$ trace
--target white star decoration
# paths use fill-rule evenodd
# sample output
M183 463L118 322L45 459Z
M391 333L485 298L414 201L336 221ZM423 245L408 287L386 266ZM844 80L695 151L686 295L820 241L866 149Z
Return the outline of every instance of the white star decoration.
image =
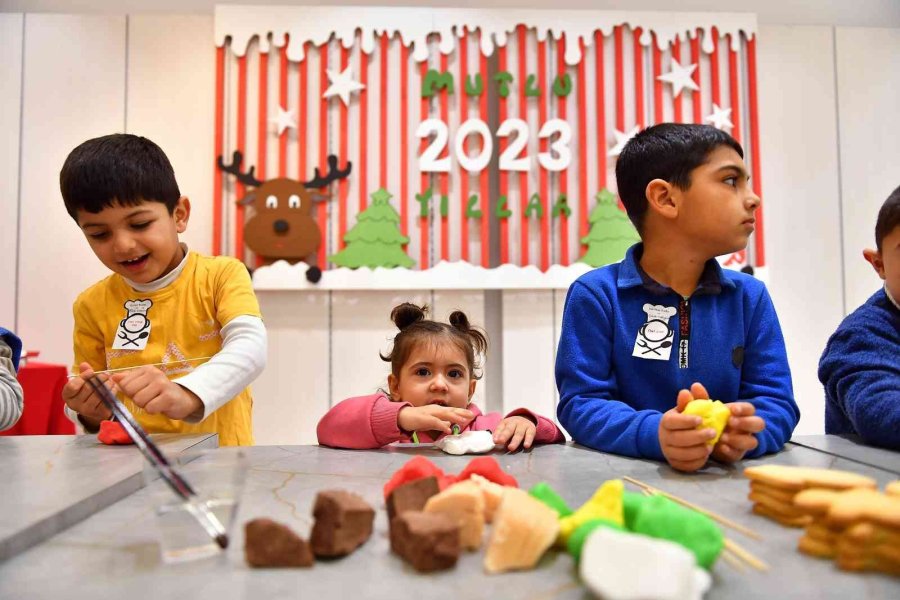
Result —
M277 117L269 121L276 123L278 134L280 137L285 129L294 128L296 130L297 126L293 111L286 111L281 106L277 106Z
M327 73L330 83L328 89L324 92L323 97L327 98L335 95L339 96L344 104L348 106L351 93L359 91L366 87L359 82L352 79L351 67L349 65L344 71L340 72L328 69Z
M614 157L619 156L629 140L639 133L640 129L639 125L634 127L634 128L626 133L621 132L617 130L614 130L614 134L616 141L616 143L607 155Z
M733 124L730 119L732 108L723 109L714 103L712 104L713 112L704 118L704 122L708 122L718 129L723 130L733 128Z
M699 87L691 76L697 67L696 63L688 66L683 66L673 58L671 61L671 72L658 76L658 79L671 84L673 89L673 96L677 97L685 88L696 91Z

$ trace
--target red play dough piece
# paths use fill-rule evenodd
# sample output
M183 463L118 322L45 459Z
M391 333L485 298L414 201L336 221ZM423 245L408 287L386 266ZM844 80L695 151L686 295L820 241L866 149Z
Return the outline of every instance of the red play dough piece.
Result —
M506 486L518 487L518 482L514 477L504 472L502 468L495 458L488 456L473 458L461 473L456 476L456 481L462 481L469 478L473 474L477 474L495 483Z
M106 445L125 445L134 443L120 423L116 421L101 421L99 432L97 436L98 441Z
M401 485L420 479L431 476L437 477L439 487L441 491L456 480L452 475L446 475L443 470L427 459L421 456L416 456L410 460L394 473L390 480L383 486L384 497L387 498L393 490Z

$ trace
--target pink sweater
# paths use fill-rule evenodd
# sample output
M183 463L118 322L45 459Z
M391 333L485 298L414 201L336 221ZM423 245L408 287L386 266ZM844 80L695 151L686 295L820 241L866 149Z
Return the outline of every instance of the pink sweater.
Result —
M406 402L392 402L382 392L367 396L355 397L344 400L329 410L318 423L317 434L319 444L338 448L359 449L375 449L394 442L411 442L410 435L399 429L397 419L400 409L411 405ZM535 444L554 443L563 443L565 439L562 433L553 422L526 409L516 409L505 416L522 416L536 422ZM477 406L470 404L467 408L476 415L464 430L494 430L504 417L499 413L482 414ZM419 431L418 436L420 442L434 442L428 432Z

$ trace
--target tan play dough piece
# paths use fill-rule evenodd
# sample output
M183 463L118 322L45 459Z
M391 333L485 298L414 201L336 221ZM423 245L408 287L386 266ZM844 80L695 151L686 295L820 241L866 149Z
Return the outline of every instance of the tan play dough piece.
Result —
M496 513L491 538L485 554L484 567L488 573L497 573L512 570L533 568L547 549L552 545L559 531L559 520L556 512L524 491L516 488L505 487L503 491L503 497Z
M485 521L490 524L493 521L494 515L502 499L504 487L487 479L480 475L473 473L468 479L477 484L482 491L485 503Z
M448 487L442 492L428 499L424 508L424 512L439 512L448 514L455 518L461 527L460 538L460 545L467 550L477 550L481 546L485 521L485 502L483 492L477 483L468 479Z

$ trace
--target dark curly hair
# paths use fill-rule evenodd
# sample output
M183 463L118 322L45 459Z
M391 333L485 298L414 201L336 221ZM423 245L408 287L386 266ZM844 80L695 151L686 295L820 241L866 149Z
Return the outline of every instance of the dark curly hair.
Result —
M476 355L483 355L487 348L487 338L481 330L470 325L468 318L462 311L457 310L450 314L448 324L424 318L428 310L427 305L420 306L410 303L402 303L392 309L391 318L400 331L394 338L392 350L386 355L379 354L382 360L390 362L393 375L398 378L402 368L417 345L424 342L436 343L445 340L453 344L465 354L471 378L481 379L480 365L476 363Z

